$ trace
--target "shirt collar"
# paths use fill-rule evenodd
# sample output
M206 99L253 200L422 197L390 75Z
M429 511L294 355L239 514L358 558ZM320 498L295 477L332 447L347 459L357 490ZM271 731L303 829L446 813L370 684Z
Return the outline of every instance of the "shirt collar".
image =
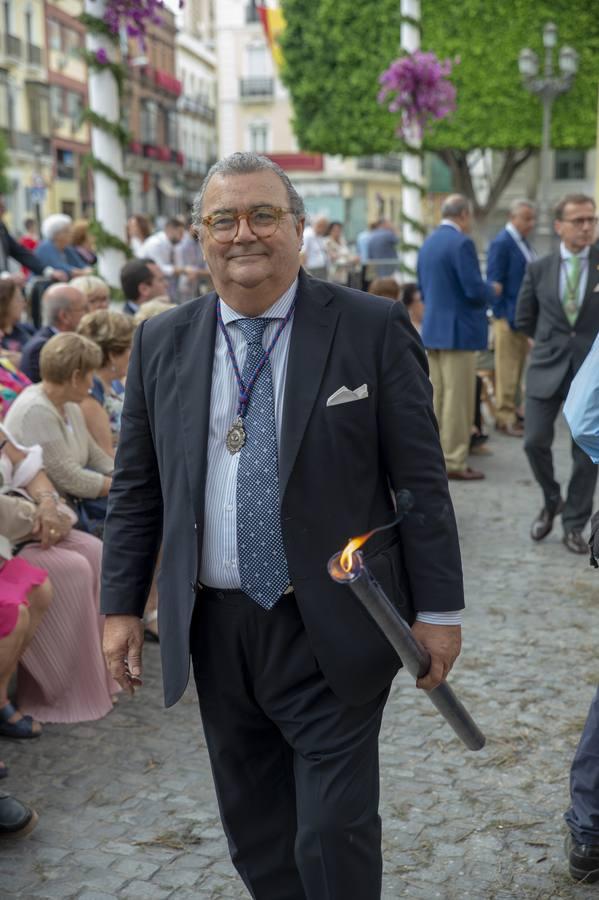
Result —
M525 239L515 226L510 222L508 222L505 227L508 232L514 239L518 243L525 243Z
M444 225L449 226L461 233L462 230L458 224L452 220L447 218L445 218L441 220L440 225L442 226Z
M298 283L298 278L297 276L287 290L266 310L261 314L260 318L284 319L289 311L295 297ZM228 306L224 300L219 297L220 308L223 324L227 325L237 320L249 317L240 315L239 312Z
M573 253L566 248L562 241L560 244L560 257L565 260L575 256L582 260L588 259L589 255L590 247L585 247L582 251L577 254Z

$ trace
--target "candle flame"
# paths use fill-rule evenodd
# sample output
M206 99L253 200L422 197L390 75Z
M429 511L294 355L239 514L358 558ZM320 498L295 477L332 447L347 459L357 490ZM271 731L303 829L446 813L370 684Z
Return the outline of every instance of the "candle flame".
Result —
M353 554L365 544L375 531L371 531L367 533L349 540L342 552L340 559L340 565L344 572L349 573L353 570Z

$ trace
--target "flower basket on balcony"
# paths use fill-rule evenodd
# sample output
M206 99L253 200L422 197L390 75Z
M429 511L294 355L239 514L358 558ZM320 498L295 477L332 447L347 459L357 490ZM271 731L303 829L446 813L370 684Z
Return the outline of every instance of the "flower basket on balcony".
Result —
M143 147L143 153L145 157L152 159L159 159L159 149L153 145L145 144Z
M129 151L134 154L139 155L143 155L143 146L141 142L133 141L129 145Z

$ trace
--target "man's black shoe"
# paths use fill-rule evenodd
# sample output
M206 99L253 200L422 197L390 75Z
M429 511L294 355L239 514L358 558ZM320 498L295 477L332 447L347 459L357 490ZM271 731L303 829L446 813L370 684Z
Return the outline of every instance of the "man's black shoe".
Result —
M5 793L0 793L0 839L23 837L31 832L37 824L38 820L38 816L35 811L27 807L15 798Z
M566 836L565 849L569 864L569 871L572 878L578 882L593 883L599 881L599 844L579 844L570 833Z
M572 530L572 531L565 533L563 537L563 542L569 551L578 554L588 554L589 550L588 542L583 537L580 531Z
M563 511L564 501L560 498L558 505L553 511L545 507L542 509L531 525L530 535L533 540L539 541L545 538L552 530L554 518Z

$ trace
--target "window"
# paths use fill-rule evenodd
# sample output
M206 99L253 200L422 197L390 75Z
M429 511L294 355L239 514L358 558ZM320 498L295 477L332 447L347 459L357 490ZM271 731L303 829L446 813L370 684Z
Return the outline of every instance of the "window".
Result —
M76 129L79 127L81 114L83 109L83 99L80 93L72 91L67 91L66 95L67 115L71 122L72 126Z
M63 27L62 36L63 34L64 51L67 56L78 58L82 42L79 33L75 30L67 27Z
M256 153L260 154L268 152L268 125L265 123L252 123L249 128L250 138L250 151Z
M48 21L48 40L50 49L59 51L62 49L61 32L60 24L56 20L50 19Z
M246 7L246 23L259 22L260 20L258 11L256 3L256 0L249 0Z
M56 174L59 179L73 179L75 176L75 159L72 151L61 149L56 150Z
M271 72L268 64L269 62L267 49L264 44L252 44L246 48L247 60L247 73L249 78L262 78L270 76Z
M50 88L50 108L53 128L59 127L59 123L63 116L63 90L59 86L51 85Z
M25 13L25 24L26 40L28 44L33 44L33 33L32 12L29 8Z
M555 150L555 180L584 180L586 176L586 152L583 150Z
M3 78L0 72L0 127L5 129L9 128L9 89L7 81L5 77Z
M6 34L12 34L12 23L11 4L10 0L3 0L2 7L3 5L3 20L4 30Z
M157 127L158 111L156 103L150 100L144 100L141 105L141 135L143 143L155 145L157 142Z

